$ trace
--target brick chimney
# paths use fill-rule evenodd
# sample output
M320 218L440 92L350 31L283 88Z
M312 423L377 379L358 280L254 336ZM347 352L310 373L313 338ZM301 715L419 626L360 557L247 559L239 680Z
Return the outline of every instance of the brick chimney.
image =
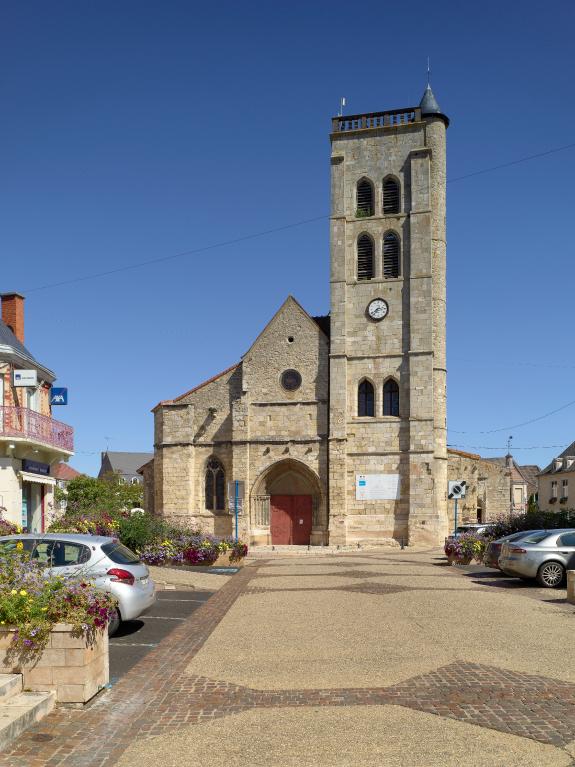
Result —
M1 301L1 309L2 321L11 329L18 340L24 344L24 296L18 293L4 293L0 295Z

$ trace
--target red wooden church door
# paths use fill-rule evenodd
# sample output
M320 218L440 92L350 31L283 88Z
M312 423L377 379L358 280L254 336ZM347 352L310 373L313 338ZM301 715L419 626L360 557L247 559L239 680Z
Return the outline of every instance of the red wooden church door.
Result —
M270 527L272 541L273 545L308 545L310 540L312 525L312 497L307 495L288 496L284 495L272 495L270 499L271 514Z

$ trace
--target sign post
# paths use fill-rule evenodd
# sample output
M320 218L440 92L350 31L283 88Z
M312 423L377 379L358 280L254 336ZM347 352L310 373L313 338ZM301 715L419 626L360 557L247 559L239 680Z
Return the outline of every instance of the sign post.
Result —
M454 535L457 530L458 524L458 499L456 496L455 500L454 517Z
M239 538L239 516L243 509L243 503L245 492L245 482L238 480L228 481L228 508L234 515L234 537L237 542Z
M454 514L454 535L456 535L458 524L458 500L465 497L467 484L466 480L456 480L448 482L448 499L453 499L455 503Z
M239 489L239 481L235 479L234 486L234 505L235 527L235 541L238 542L238 511Z

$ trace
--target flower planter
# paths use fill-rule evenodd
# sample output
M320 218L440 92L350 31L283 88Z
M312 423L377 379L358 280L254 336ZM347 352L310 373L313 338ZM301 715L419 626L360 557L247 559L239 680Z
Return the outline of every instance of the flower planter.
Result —
M57 701L61 703L84 703L91 699L109 680L108 638L107 631L97 631L92 644L83 637L73 637L71 631L72 627L67 624L56 624L51 631L48 643L42 652L32 659L7 657L14 630L0 628L0 673L18 673L23 675L23 688L35 691L55 691Z
M220 554L216 560L213 564L214 567L242 567L244 563L244 558L235 561L231 561L229 552L228 553Z
M450 554L451 555L447 555L448 563L450 566L455 564L459 565L467 565L471 563L473 557L469 556L463 557Z
M180 564L187 569L194 568L202 569L209 568L233 567L238 568L243 566L244 562L243 558L239 560L231 561L229 552L224 554L220 554L215 561L211 562L202 561L194 564L185 561ZM165 566L177 568L181 565L174 563L167 562Z

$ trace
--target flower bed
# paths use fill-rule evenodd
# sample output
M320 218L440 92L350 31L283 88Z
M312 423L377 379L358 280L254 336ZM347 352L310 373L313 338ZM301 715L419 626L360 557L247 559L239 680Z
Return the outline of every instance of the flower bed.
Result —
M68 513L58 519L52 523L49 529L50 532L75 533L117 537L119 533L122 519L130 516L125 513L97 512L84 512L82 513Z
M18 527L12 523L4 519L0 516L0 536L13 535L21 532L21 528Z
M215 564L238 564L247 555L248 549L246 544L228 539L219 539L212 536L198 533L187 534L183 533L178 536L148 545L140 553L141 560L149 565L159 566L166 565L185 565L208 566Z
M127 512L82 511L67 513L51 525L50 532L72 532L104 535L116 537L126 546L139 554L142 561L149 565L159 566L166 565L210 566L214 564L223 565L239 565L248 552L247 545L229 538L219 538L194 529L184 529L176 527L165 520L145 513L131 514Z

